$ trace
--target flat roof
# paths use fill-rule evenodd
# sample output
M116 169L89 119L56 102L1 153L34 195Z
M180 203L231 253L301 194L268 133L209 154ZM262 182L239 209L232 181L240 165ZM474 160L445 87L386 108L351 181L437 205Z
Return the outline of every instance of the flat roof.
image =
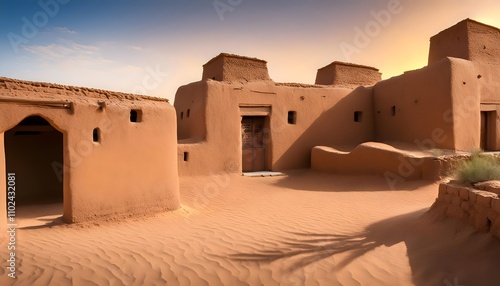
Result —
M24 90L47 93L47 89L59 90L63 90L70 94L64 94L64 96L71 97L81 97L109 99L110 98L130 100L148 100L153 101L168 102L168 99L142 95L111 91L99 89L83 87L62 85L53 83L28 81L15 79L4 77L0 77L0 90L18 91L21 92ZM57 94L62 94L59 92L53 92Z
M500 33L500 29L494 26L493 26L479 22L469 18L467 18L459 22L454 25L447 28L443 30L431 37L431 39L438 36L443 33L459 25L469 23L476 25L485 27L489 29L494 30Z
M227 53L220 53L220 54L213 58L203 65L203 66L207 65L216 60L223 57L234 58L245 60L255 61L265 63L267 63L267 61L256 58L249 57L243 56Z
M338 65L354 67L359 68L370 69L375 71L379 71L380 70L374 67L363 65L351 63L343 62L339 61L335 61L319 69L318 70L318 71L324 69L333 65Z

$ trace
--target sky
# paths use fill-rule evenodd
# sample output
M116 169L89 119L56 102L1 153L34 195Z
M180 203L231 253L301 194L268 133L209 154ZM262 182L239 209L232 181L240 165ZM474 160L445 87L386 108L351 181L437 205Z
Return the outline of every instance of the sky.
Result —
M0 0L0 76L25 80L49 82L149 95L173 100L177 87L201 80L202 65L222 52L260 58L267 61L270 77L277 82L292 82L313 84L318 69L334 61L352 62L379 68L384 79L401 74L405 71L424 67L427 63L430 37L464 19L469 18L500 28L500 1L494 0L305 0L33 0Z

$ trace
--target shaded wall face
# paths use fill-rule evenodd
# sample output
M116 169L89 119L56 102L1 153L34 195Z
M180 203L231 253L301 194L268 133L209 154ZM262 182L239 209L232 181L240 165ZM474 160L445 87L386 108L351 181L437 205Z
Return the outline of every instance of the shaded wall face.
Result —
M467 23L461 23L443 31L438 34L434 36L430 39L430 47L428 63L430 65L435 63L447 57L452 57L465 59L469 59L469 41L467 27Z
M206 84L200 82L184 86L179 88L175 98L174 105L177 115L177 135L178 140L204 140L206 137L206 122L205 118L206 98Z
M480 89L478 84L481 80L477 76L477 72L475 68L475 63L467 60L451 58L449 61L451 65L451 71L452 75L451 80L452 99L453 103L452 112L447 118L453 122L455 137L455 150L470 151L480 148L481 138L481 113L480 109L481 101Z
M375 132L377 141L385 142L390 141L399 141L411 143L420 149L431 149L435 148L450 149L455 149L455 137L453 121L450 117L452 112L451 68L449 60L445 59L433 65L417 71L408 72L401 76L386 80L375 85L374 90Z
M490 64L500 64L500 31L497 29L478 24L471 23L468 25L469 43L469 51L470 57L469 59L475 62L482 62Z
M210 79L219 81L223 81L223 59L220 57L203 66L203 69L202 80ZM176 98L177 100L177 95Z
M335 72L335 67L332 65L330 65L325 67L318 70L316 77L315 84L322 85L332 85L334 84Z
M312 148L319 145L328 146L351 147L363 142L373 140L373 127L372 90L361 87L353 91L346 89L307 89L278 87L278 93L282 102L277 102L271 120L271 131L273 146L273 170L280 170L304 168L310 168L311 154ZM286 121L288 109L296 111L296 124L290 124ZM300 99L304 95L304 100Z
M50 127L40 131L35 131L37 126L31 126L36 128L25 128L30 126L19 126L5 132L5 145L6 167L7 173L16 173L16 205L21 205L48 202L62 202L63 198L63 193L62 174L58 171L63 162L63 135L49 125L37 127Z
M468 22L464 21L432 37L431 40L429 56L429 64L434 63L446 57L451 57L491 64L500 64L500 31L495 28L473 22Z
M481 98L481 103L496 103L500 104L500 65L494 65L486 63L474 63L472 69L474 72L470 81L478 85L478 92Z

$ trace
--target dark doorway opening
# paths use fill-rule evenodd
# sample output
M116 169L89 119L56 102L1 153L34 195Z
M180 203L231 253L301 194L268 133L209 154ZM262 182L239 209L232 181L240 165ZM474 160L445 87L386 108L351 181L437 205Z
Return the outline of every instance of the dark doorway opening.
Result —
M5 151L6 173L15 173L15 199L16 209L22 217L24 215L23 210L28 210L33 211L34 206L53 204L58 204L57 209L62 216L63 196L63 134L50 125L50 123L40 116L31 116L26 118L13 128L5 132L4 137ZM45 215L54 215L54 208L45 209L48 213Z
M495 141L496 137L496 111L481 111L481 119L480 144L480 148L485 151L496 151Z
M266 117L262 116L243 116L241 125L242 131L242 172L249 172L266 171L266 143L264 138L265 132Z

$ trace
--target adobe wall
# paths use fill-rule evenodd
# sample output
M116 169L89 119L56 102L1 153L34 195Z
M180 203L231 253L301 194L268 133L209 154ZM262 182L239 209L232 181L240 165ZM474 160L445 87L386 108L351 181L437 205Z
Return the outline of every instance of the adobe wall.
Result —
M481 103L490 104L500 104L500 96L498 96L500 93L500 65L493 65L485 63L474 63L474 72L473 77L475 76L474 82L477 82L479 88L478 92L481 98Z
M480 148L480 127L481 123L480 112L480 104L481 100L479 92L479 83L480 79L477 78L477 74L474 67L474 63L463 59L449 58L452 73L451 82L451 94L453 103L452 110L452 114L448 113L445 117L445 121L453 122L454 127L455 145L455 150L470 151Z
M469 44L468 42L469 52L469 60L480 63L479 62L491 64L500 64L500 29L474 21L470 20L467 26L468 32L469 38L468 36Z
M7 99L54 100L73 102L73 110L43 106L35 104L28 105L5 101L0 102L0 113L2 117L0 124L1 134L15 126L26 117L37 114L50 122L52 126L63 133L64 171L64 220L68 222L76 222L134 216L175 209L179 207L179 193L177 165L176 116L173 107L165 101L103 91L38 83L22 82L2 79L0 83L0 98ZM136 109L142 111L142 121L130 122L130 109ZM99 128L101 133L100 142L93 142L93 128ZM5 199L5 188L1 189L0 198ZM99 101L105 102L105 108L99 108ZM4 152L2 152L1 161L5 162ZM4 174L0 179L5 181ZM18 173L18 180L22 178Z
M176 93L175 100L175 107L177 114L177 124L178 140L182 140L186 139L197 140L197 141L206 139L206 121L205 117L206 111L206 103L207 85L201 82L197 82L184 86L180 87Z
M492 64L500 64L500 29L468 19L466 19L432 37L430 41L429 64L437 62L444 58L449 57L459 58L477 62Z
M452 57L456 58L469 59L469 42L467 26L467 21L461 21L455 25L438 33L430 38L430 46L428 60L428 64L430 65L440 61L447 57Z
M452 182L439 184L439 191L437 200L430 209L446 217L451 217L465 222L471 225L477 230L481 232L488 232L500 239L500 200L497 194L490 192L475 189L471 187L456 184Z
M498 81L494 78L500 71L494 66L479 64L466 60L454 58L446 58L434 64L419 70L409 72L397 77L377 83L374 87L374 92L376 131L376 140L381 142L398 141L412 143L421 149L431 149L435 148L468 151L480 148L480 111L489 109L496 110L500 105L498 98ZM500 148L499 136L494 136L494 146ZM500 124L496 124L495 130L500 130Z
M367 86L373 85L381 80L381 73L375 68L360 65L338 62L334 62L318 70L315 83L321 85L344 85Z
M383 176L390 180L397 181L425 179L434 180L439 179L441 165L438 159L431 156L417 156L405 151L397 149L386 144L375 142L367 142L358 146L350 152L343 152L330 147L320 146L314 147L312 151L311 164L311 169L318 171L339 174L349 175L362 174Z
M455 141L455 130L453 126L453 121L449 119L452 108L452 71L450 59L444 59L437 63L419 70L407 72L403 75L379 82L374 87L375 137L377 142L398 141L411 143L422 149L431 149L435 148L448 149L454 149L458 147Z
M267 62L259 59L246 57L224 53L222 53L212 59L203 66L203 70L202 79L210 79L218 81L240 81L242 82L251 81L270 80L267 68Z
M275 171L310 167L310 150L315 146L343 146L342 150L352 149L358 144L369 141L389 143L400 142L411 144L410 150L446 149L460 151L470 151L481 147L481 112L488 112L488 150L500 150L500 70L496 60L500 58L500 50L498 29L467 19L431 38L429 66L380 82L380 74L377 69L359 65L335 62L318 70L315 86L296 84L276 84L269 80L265 61L232 55L222 54L209 61L204 67L204 79L207 85L206 90L187 86L179 88L175 104L178 114L195 102L205 102L205 117L196 120L206 124L206 133L196 131L191 134L189 130L199 129L198 125L179 124L181 144L178 156L183 158L187 149L205 154L189 156L190 160L204 157L190 168L190 162L185 162L179 173L191 172L203 174L211 170L215 172L239 172L241 168L241 105L270 108L269 116L271 120L265 124L271 130L265 139L268 151L268 168ZM286 121L288 111L296 111L298 116L297 124L289 125ZM370 88L360 87L354 90L355 86L373 84ZM192 86L203 86L202 82Z
M208 91L207 95L200 94L197 96L206 98L206 121L207 127L206 142L186 139L180 141L178 157L183 157L183 152L189 152L189 162L179 162L179 175L203 175L223 172L238 173L242 171L241 108L262 107L269 107L269 135L264 139L268 153L267 168L274 171L282 171L287 169L310 168L311 149L317 145L354 145L373 139L373 115L371 89L361 87L355 90L333 87L277 84L270 81L251 82L246 84L238 83L225 83L209 80L180 88L174 104L179 114L179 106L183 105L184 93L193 93L197 85L207 85ZM289 124L287 120L289 111L296 111L296 124ZM362 112L362 122L354 122L354 111Z

